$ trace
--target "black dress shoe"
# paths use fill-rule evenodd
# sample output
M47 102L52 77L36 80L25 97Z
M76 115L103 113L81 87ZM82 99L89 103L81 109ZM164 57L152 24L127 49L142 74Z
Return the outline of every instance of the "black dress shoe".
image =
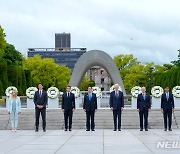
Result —
M116 131L116 129L112 130L115 131Z
M90 131L90 129L85 130L88 131Z
M118 131L121 131L121 129L118 129Z
M71 131L71 129L68 130Z
M46 132L46 129L43 129L43 132Z
M142 127L140 130L141 131L143 131Z
M167 128L165 128L164 131L167 131Z
M145 131L148 131L148 129L145 129Z
M170 131L172 131L171 127L169 130Z
M37 129L36 127L35 132L38 132L38 128Z
M67 129L64 130L67 131Z
M95 131L93 128L92 131Z

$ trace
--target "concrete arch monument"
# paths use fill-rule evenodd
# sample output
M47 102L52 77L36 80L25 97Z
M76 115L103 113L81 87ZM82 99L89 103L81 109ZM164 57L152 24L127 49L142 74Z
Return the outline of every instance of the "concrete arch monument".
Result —
M78 87L79 86L84 75L87 71L89 69L94 66L100 66L104 68L107 71L111 78L114 84L117 83L120 85L124 93L125 94L126 94L122 80L119 73L118 69L114 63L113 59L109 56L106 52L98 50L90 50L82 55L79 59L75 65L74 70L73 70L69 84L69 85Z

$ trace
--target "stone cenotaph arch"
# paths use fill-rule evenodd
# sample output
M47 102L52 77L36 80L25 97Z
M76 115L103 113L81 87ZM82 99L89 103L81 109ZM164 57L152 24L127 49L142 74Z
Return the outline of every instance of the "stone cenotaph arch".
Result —
M79 87L80 84L84 75L87 71L89 69L94 66L100 66L104 68L108 73L110 76L113 83L113 84L118 83L121 87L124 94L126 94L122 80L119 73L118 69L113 60L106 52L98 50L90 50L82 55L79 59L75 65L74 70L73 70L69 84L69 85L77 87Z

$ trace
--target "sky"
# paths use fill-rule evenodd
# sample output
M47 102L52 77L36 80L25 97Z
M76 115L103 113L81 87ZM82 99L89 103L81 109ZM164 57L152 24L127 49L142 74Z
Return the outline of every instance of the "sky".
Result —
M158 64L170 63L172 60L176 60L178 55L177 51L180 47L180 0L0 0L0 25L3 27L6 34L6 38L7 42L13 44L23 55L27 56L27 52L28 48L54 48L55 44L55 33L59 33L64 32L71 33L71 44L73 48L86 47L88 51L96 49L105 51L112 57L113 57L119 54L132 54L142 62L154 62Z

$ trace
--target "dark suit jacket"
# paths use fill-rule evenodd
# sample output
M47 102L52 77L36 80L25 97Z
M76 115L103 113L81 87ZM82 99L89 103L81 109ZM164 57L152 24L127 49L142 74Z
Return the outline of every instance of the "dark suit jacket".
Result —
M174 99L173 94L169 93L169 98L167 101L166 94L167 93L163 93L161 97L161 108L164 109L170 109L174 108Z
M88 94L85 94L84 97L83 109L85 109L87 111L95 111L96 108L97 110L97 99L96 94L92 93L92 97L90 101L89 98Z
M70 97L67 97L67 93L64 93L62 96L62 109L66 110L70 110L75 109L75 98L74 94L70 92Z
M145 99L145 101L143 96L142 93L138 95L137 100L137 109L142 110L145 108L145 110L147 110L151 108L151 100L150 95L146 93Z
M123 108L124 106L124 97L122 92L120 90L119 92L118 99L115 95L115 91L113 91L112 93L111 91L110 98L110 107L113 107L113 110L120 110L122 106Z
M44 105L42 106L46 108L47 102L47 97L48 99L47 95L47 92L43 90L42 92L42 96L40 98L39 91L40 90L36 91L34 97L34 103L36 108L38 104L39 105Z

